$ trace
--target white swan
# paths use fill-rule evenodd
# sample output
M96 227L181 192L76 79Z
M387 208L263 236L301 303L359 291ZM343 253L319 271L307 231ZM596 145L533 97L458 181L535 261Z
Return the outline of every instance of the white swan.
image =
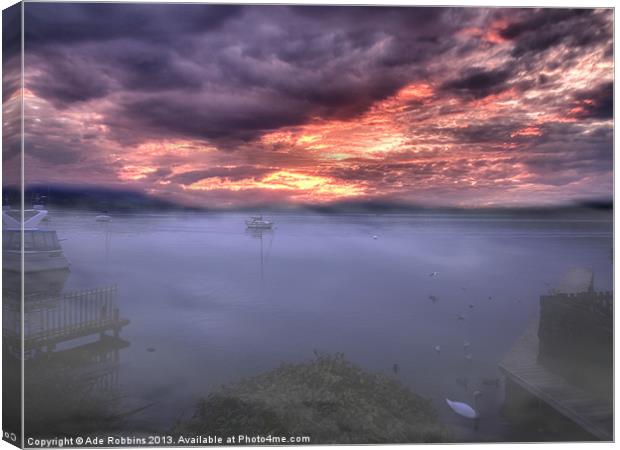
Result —
M461 416L465 417L469 419L479 419L479 415L477 411L477 407L478 397L483 394L479 391L475 391L473 394L474 400L474 408L468 404L463 402L459 402L446 399L448 406L457 414Z
M478 414L475 409L466 403L453 401L446 399L446 401L450 408L457 414L470 419L474 419L478 418Z

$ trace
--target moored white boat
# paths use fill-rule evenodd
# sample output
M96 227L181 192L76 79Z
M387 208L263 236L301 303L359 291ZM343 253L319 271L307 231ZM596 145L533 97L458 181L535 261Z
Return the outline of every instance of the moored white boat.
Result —
M247 228L254 229L271 229L273 226L273 222L268 220L264 220L262 216L254 216L247 220L246 219L246 224Z
M69 263L64 254L55 230L47 228L39 228L40 224L48 214L48 210L40 209L24 210L23 240L24 272L36 272L69 268ZM18 217L20 211L3 210L3 270L21 271L22 257L21 227Z

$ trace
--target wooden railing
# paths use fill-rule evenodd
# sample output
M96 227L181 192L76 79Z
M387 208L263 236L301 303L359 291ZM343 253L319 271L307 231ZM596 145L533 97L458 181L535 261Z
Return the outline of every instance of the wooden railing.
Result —
M117 289L115 285L100 288L67 292L51 297L43 292L26 296L24 303L24 346L26 350L55 344L80 337L112 330L116 332L130 321L120 318L118 309L115 304ZM19 309L12 311L4 308L5 317L3 325L3 333L5 337L17 339L21 338L20 330Z

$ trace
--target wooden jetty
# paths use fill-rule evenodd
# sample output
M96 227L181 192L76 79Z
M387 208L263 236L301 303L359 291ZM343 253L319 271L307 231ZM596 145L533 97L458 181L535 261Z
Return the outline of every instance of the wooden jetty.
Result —
M42 295L25 296L24 305L24 320L23 341L24 351L27 355L33 350L37 351L44 350L53 351L57 344L92 335L99 334L103 337L110 330L117 339L121 328L129 324L129 320L120 318L119 311L115 305L116 285L106 287L62 293L56 296ZM11 320L12 327L3 326L4 338L8 341L14 340L14 346L19 347L21 335L20 330L20 320ZM19 308L12 311L4 310L5 314L11 313L19 315Z
M523 335L519 338L499 366L508 380L516 384L522 389L546 404L596 438L603 441L613 441L613 409L612 398L604 399L596 396L572 384L540 363L538 359L539 351L539 321L537 317L531 321Z

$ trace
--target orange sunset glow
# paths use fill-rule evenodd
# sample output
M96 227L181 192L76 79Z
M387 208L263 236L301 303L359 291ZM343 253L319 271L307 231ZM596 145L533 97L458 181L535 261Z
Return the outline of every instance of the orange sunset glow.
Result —
M85 185L134 190L193 206L229 207L268 203L289 204L367 200L429 205L466 207L563 203L610 196L612 183L612 119L613 99L612 17L611 10L442 8L360 8L350 15L343 8L315 9L315 15L295 7L252 7L200 6L217 26L205 28L198 23L182 35L184 47L168 39L186 19L145 7L127 11L134 19L152 26L132 30L116 24L100 25L104 31L94 34L100 19L81 4L64 4L48 12L48 5L33 5L28 10L32 36L26 36L25 97L27 182L33 185ZM19 98L14 96L5 101L5 108ZM72 30L68 37L60 30Z

